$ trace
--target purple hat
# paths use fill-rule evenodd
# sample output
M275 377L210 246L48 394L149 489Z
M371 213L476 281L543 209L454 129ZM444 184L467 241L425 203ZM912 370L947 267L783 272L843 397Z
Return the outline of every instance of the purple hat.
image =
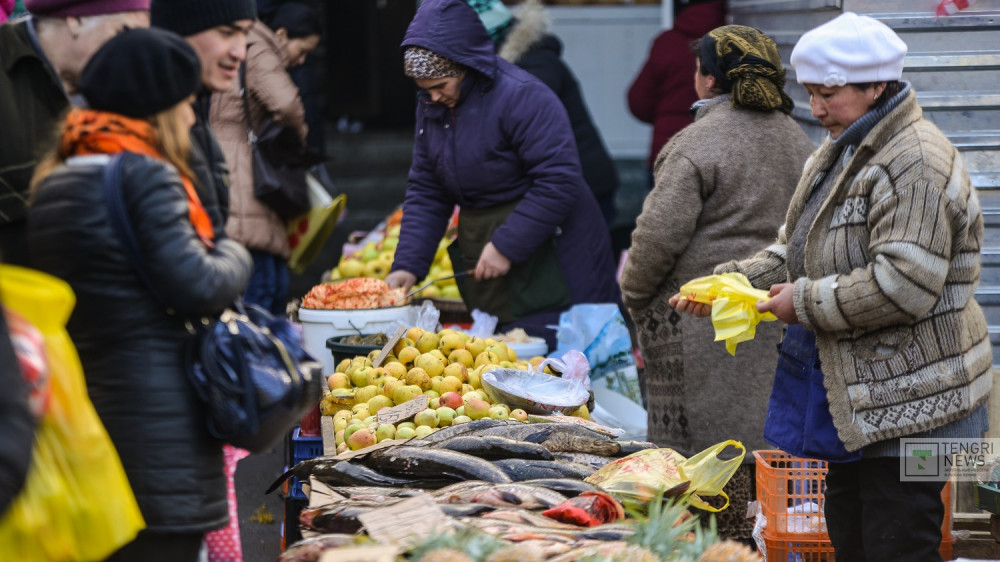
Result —
M151 0L24 0L25 8L34 15L48 17L74 17L100 15L134 11L146 11L150 9Z

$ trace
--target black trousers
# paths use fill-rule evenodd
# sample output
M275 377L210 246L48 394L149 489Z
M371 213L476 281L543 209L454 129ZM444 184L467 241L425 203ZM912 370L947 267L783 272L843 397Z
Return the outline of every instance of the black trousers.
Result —
M197 562L204 537L204 533L169 534L163 533L151 533L147 531L141 531L135 539L108 558L104 562Z
M837 562L899 562L941 561L939 546L942 539L941 529L945 511L941 496L945 482L900 482L900 458L894 457L865 459L847 463L830 463L826 479L825 510L826 524Z

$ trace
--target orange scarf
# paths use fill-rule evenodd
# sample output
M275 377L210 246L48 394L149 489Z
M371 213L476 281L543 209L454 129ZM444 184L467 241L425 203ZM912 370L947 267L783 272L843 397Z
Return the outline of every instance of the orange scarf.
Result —
M145 155L169 163L155 146L155 133L151 124L145 121L107 112L85 109L73 109L67 116L60 144L60 152L66 156L100 154L114 154L124 151ZM209 217L201 203L190 178L181 173L181 180L188 199L189 218L201 240L209 247L213 246L214 231Z

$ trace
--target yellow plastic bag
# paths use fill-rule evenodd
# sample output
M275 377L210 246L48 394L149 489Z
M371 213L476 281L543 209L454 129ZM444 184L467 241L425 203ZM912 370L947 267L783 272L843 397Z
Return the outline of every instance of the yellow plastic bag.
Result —
M62 561L103 560L132 540L145 524L116 451L88 397L79 358L64 326L75 303L75 298L67 283L39 272L14 266L0 266L0 292L4 306L18 313L34 325L43 335L50 372L51 400L48 410L37 426L31 466L23 489L0 520L0 560Z
M770 300L768 292L754 288L742 273L726 273L698 278L683 285L678 293L688 300L712 305L711 318L716 335L715 341L725 340L727 350L731 355L735 355L737 344L754 338L757 325L762 321L768 322L778 320L772 313L760 313L755 306L758 300Z
M649 503L661 494L666 498L676 498L702 510L717 512L727 508L729 504L729 498L722 490L739 467L745 455L745 449L740 441L729 440L710 447L688 459L672 449L667 448L642 450L607 464L585 480L602 488L613 495L627 507L645 513ZM703 501L702 497L719 496L725 498L725 504L717 509ZM717 456L729 446L740 449L740 454L726 461Z
M296 273L301 273L316 260L325 243L334 230L342 215L346 204L346 194L340 194L335 198L331 196L317 178L310 171L306 176L310 206L310 210L301 216L289 221L287 229L291 252L288 262L290 269Z

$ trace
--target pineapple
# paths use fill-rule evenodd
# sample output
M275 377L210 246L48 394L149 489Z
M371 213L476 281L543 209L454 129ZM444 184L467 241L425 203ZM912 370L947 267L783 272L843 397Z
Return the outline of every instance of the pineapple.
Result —
M764 559L757 553L753 551L747 546L741 543L730 540L725 540L708 547L702 554L697 562L762 562Z

